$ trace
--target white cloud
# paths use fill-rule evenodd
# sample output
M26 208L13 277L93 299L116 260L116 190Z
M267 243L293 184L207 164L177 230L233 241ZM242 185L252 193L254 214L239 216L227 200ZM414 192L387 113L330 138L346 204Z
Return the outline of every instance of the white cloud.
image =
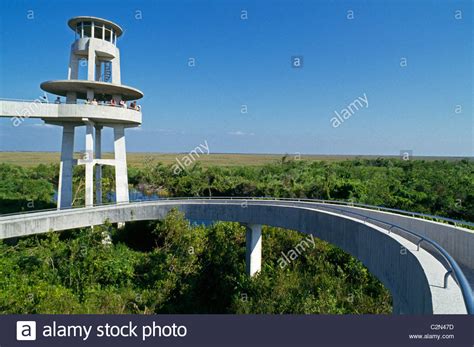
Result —
M30 124L32 125L28 124L27 126L37 127L50 128L57 128L57 126L50 124L43 123L39 123L37 124Z
M131 127L127 130L136 131L142 131L142 127Z
M138 131L148 133L156 133L173 135L176 134L182 134L185 132L170 129L156 128L144 128L140 126L141 127L138 127L128 128L133 131Z
M237 131L232 131L228 133L229 135L236 136L253 136L256 134L252 133L246 133L239 130Z

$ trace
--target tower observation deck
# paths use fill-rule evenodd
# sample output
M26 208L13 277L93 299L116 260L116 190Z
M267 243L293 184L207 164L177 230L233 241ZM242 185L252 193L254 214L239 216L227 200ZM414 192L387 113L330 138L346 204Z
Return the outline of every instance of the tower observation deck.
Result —
M102 203L102 165L110 165L115 167L115 188L116 202L129 202L125 136L125 128L140 126L142 119L141 109L135 102L144 96L140 90L121 84L120 51L116 43L123 32L120 26L108 20L95 17L79 16L69 20L68 25L74 32L75 37L71 47L67 75L67 79L46 81L40 84L42 90L58 96L56 103L52 103L36 100L32 102L0 100L0 116L16 118L40 118L46 123L63 127L58 195L58 208L67 208L72 206L72 178L74 165L85 165L85 206L91 206ZM112 127L114 134L114 159L102 159L101 140L101 132L104 127ZM75 130L79 126L86 126L84 155L79 159L73 159ZM86 69L86 78L80 79L80 73ZM95 195L94 192L94 170L95 172ZM65 103L60 99L65 96Z
M65 96L67 103L74 103L79 99L85 99L103 101L115 100L117 104L122 100L135 100L143 97L143 93L137 89L121 84L120 57L120 52L117 46L117 39L122 35L123 31L117 24L101 18L80 16L70 19L68 25L75 33L75 40L71 47L70 57L67 80L48 81L41 84L42 89L53 94ZM80 65L87 65L87 80L78 80Z

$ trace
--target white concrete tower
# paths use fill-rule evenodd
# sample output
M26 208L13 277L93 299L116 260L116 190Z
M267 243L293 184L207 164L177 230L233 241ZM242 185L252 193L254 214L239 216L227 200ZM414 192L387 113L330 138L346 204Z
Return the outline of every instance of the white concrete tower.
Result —
M66 97L66 104L55 104L55 114L41 117L47 123L63 126L63 133L58 194L58 209L71 207L73 198L72 185L73 165L85 165L85 206L91 206L102 203L101 181L102 177L102 165L111 165L115 167L116 201L120 203L129 201L125 137L125 128L139 126L141 122L141 112L139 107L127 106L125 102L142 98L144 93L136 89L121 84L120 57L117 41L124 31L116 24L101 18L80 16L70 19L68 25L75 33L75 40L71 47L67 80L46 81L40 85L43 90L53 94ZM112 127L114 132L114 159L102 159L101 140L101 132L104 127ZM86 126L85 150L82 158L75 160L73 156L74 148L74 129L79 126ZM95 202L94 199L94 175L95 177Z

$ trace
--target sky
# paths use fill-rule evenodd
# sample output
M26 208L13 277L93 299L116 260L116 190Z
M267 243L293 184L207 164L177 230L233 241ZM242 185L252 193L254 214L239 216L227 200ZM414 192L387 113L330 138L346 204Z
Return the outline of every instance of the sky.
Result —
M127 150L131 152L188 152L207 141L211 153L269 153L399 155L400 151L411 150L414 155L453 156L474 156L473 87L473 8L471 1L430 1L426 0L396 1L300 1L296 0L276 1L182 1L83 1L17 1L0 1L0 98L34 99L44 94L38 86L44 81L67 78L70 45L74 40L74 32L66 25L69 18L84 15L105 18L120 24L125 34L117 40L121 55L121 83L143 90L145 97L139 101L143 112L143 125L139 128L126 130ZM13 127L10 118L0 118L0 151L60 151L61 129L31 118L18 127ZM76 130L76 151L84 149L84 126ZM112 132L106 129L103 142L105 152L112 150ZM196 66L189 66L190 59L194 59Z

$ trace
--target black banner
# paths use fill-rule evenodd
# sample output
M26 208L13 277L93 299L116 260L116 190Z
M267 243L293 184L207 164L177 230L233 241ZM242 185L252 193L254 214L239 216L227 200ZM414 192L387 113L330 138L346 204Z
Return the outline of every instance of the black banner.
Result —
M474 345L473 333L474 323L473 316L461 315L405 316L358 315L335 316L331 315L146 315L7 315L0 317L0 347L21 346L155 346L338 346L413 346L446 347L450 346L469 347Z

